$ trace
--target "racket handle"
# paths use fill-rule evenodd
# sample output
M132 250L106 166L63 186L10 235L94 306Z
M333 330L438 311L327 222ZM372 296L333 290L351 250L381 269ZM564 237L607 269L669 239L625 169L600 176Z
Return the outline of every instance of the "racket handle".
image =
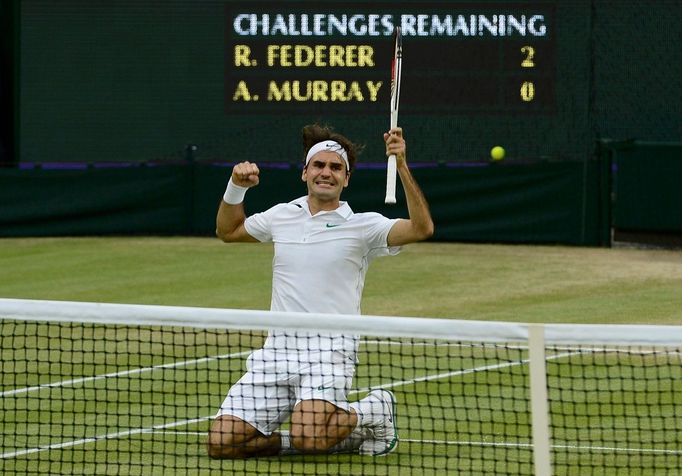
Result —
M396 204L396 174L397 176L396 155L391 155L388 157L387 168L387 178L386 189L385 204Z

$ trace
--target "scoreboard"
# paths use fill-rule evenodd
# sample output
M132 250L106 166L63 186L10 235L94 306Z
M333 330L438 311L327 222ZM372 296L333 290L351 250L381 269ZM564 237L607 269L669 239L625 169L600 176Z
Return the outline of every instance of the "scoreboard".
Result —
M225 111L229 114L269 113L306 114L324 110L357 114L384 112L388 109L390 84L391 36L396 25L401 28L403 36L403 65L401 109L410 114L554 114L556 110L555 78L556 70L555 34L555 4L545 2L516 4L502 3L465 4L449 2L433 2L377 4L350 4L346 2L302 3L245 3L228 3L226 11Z

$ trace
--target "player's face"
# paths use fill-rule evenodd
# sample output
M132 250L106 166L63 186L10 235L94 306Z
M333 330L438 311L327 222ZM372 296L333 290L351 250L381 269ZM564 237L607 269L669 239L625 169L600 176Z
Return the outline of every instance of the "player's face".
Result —
M333 200L338 200L342 191L348 184L349 175L347 171L345 162L337 153L329 151L321 151L313 156L303 171L302 178L307 184L309 195L313 197L324 201Z

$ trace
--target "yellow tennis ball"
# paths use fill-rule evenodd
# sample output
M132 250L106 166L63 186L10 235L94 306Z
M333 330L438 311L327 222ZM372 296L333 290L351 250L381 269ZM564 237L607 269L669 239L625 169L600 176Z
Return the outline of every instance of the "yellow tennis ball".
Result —
M496 160L501 160L503 159L505 155L505 151L503 147L499 146L494 146L491 150L490 154L492 159L498 161Z

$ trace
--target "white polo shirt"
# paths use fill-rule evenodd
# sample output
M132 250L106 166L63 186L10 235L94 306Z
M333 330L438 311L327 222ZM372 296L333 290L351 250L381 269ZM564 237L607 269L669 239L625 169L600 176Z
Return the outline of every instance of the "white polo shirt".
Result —
M388 247L387 242L388 233L396 221L374 212L354 214L346 202L342 202L336 210L319 212L312 217L308 206L307 195L288 203L278 204L266 211L248 217L245 222L245 230L260 242L274 242L273 277L271 310L277 311L352 314L360 314L360 304L368 265L374 257L398 254L400 247ZM348 336L337 334L326 334L322 336L301 332L271 332L263 347L277 350L337 350L350 355L357 351L358 336Z

